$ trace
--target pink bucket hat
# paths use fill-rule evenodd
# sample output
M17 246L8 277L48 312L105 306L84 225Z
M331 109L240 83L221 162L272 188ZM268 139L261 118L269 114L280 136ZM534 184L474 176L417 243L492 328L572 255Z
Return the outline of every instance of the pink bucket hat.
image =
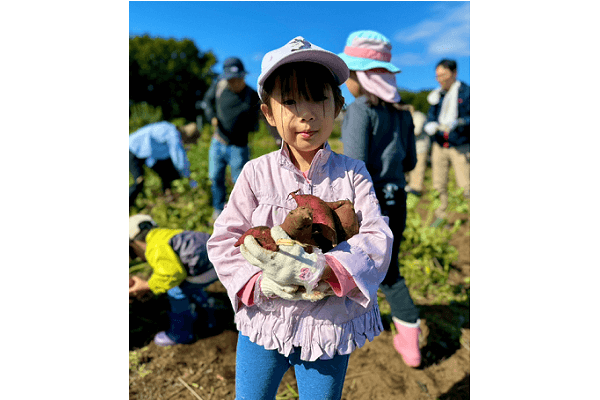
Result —
M346 45L343 53L337 54L347 63L349 70L360 71L364 71L379 68L383 68L392 73L398 73L402 71L390 62L392 57L391 52L392 46L389 40L383 35L375 31L369 30L362 30L351 33L347 39Z

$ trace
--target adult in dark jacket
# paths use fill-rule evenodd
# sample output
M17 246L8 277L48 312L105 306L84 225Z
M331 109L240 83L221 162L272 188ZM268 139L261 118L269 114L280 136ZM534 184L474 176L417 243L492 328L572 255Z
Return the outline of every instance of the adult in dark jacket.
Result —
M433 138L431 158L433 187L440 193L441 206L436 210L437 221L433 224L439 223L445 217L448 204L448 179L450 164L454 168L457 184L460 188L464 189L463 195L468 198L470 194L470 87L464 82L457 80L457 63L453 60L443 59L436 66L436 79L439 83L440 87L432 91L427 98L430 105L427 121L424 127L425 132Z
M225 175L227 164L231 169L232 182L235 183L243 167L249 158L248 136L250 132L257 131L259 127L259 108L260 102L257 92L245 84L246 71L240 59L232 57L224 61L223 72L208 90L202 101L202 105L206 118L211 121L214 131L209 151L209 178L211 182L213 213L213 222L222 211L225 205L226 196Z

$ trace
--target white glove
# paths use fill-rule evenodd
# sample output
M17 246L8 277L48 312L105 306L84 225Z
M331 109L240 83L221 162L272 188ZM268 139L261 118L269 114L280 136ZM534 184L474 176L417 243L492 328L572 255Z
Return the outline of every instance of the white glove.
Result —
M279 251L275 252L265 249L250 235L246 236L244 242L240 247L241 252L247 261L263 270L263 275L281 285L288 285L303 286L310 295L317 286L326 266L325 257L319 249L313 248L313 254L307 253L301 245L291 239L280 226L275 226L271 231L271 235L279 247Z
M438 123L434 121L433 121L426 123L423 129L429 136L434 136L439 127L439 123Z
M295 296L293 295L297 292L298 288L297 286L281 285L271 279L263 274L260 278L260 290L264 296L268 297L277 296L289 300L293 300Z
M448 125L440 125L437 129L443 132L450 132L454 130L457 127L461 125L464 125L464 120L460 119L457 119L453 121Z
M323 299L324 297L331 296L335 294L333 290L329 284L323 281L320 281L317 286L311 293L303 292L301 294L301 300L309 300L313 302Z
M440 124L438 127L438 130L441 132L450 132L451 129L450 126L444 124Z
M263 274L259 281L260 290L264 296L268 297L277 296L283 299L292 301L305 300L314 302L322 299L328 296L334 295L333 290L327 282L320 282L311 294L304 291L298 291L298 286L288 285L281 285L269 278Z

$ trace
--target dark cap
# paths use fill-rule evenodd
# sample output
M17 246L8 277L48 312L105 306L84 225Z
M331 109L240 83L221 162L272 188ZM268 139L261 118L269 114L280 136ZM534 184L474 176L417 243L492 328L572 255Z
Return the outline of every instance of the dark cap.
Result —
M234 78L244 78L247 73L242 62L239 58L231 57L224 61L223 72L220 76L220 79L226 79L226 80Z

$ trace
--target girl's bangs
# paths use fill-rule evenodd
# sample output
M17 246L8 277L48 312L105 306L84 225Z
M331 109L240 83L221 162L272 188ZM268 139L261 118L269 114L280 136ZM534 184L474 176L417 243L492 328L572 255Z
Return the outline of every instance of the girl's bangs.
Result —
M324 99L326 91L326 87L332 84L327 78L331 74L327 68L319 64L307 62L289 64L281 68L287 67L287 71L282 70L280 75L281 83L281 92L282 98L292 98L296 95L305 100L312 101L320 101Z

